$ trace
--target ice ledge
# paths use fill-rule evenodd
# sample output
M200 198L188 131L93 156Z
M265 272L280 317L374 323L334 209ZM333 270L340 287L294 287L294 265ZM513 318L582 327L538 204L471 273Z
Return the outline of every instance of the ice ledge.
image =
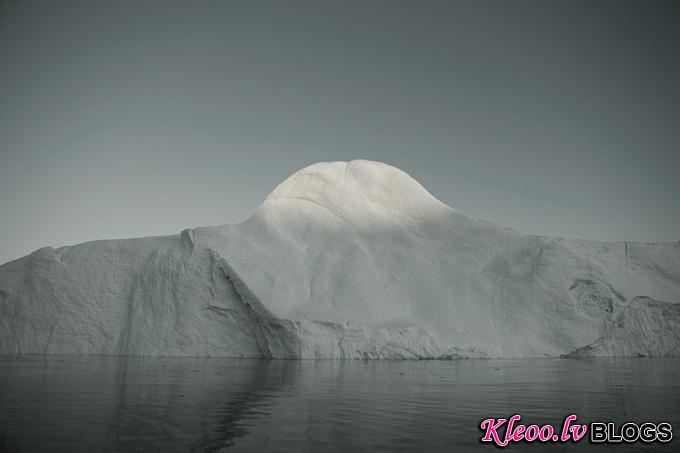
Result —
M672 303L659 301L643 296L636 296L622 309L610 327L608 332L594 342L562 356L568 358L605 357L618 356L647 357L671 357L680 356L680 303Z

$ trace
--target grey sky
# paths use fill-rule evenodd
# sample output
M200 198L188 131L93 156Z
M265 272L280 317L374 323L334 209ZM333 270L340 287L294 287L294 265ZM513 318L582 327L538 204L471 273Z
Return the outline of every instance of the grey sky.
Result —
M613 240L680 240L680 4L672 1L399 2L393 1L228 2L208 1L163 2L0 1L0 263L47 245L60 246L94 239L171 234L186 227L238 222L246 218L276 184L298 169L317 161L365 158L387 162L409 172L439 199L466 214L527 232L550 235Z

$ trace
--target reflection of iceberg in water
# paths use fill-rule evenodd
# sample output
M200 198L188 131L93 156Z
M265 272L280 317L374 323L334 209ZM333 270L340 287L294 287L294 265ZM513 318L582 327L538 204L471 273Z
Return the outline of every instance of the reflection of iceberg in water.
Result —
M437 361L298 361L199 359L195 358L41 357L0 357L0 451L222 451L309 451L340 452L372 449L390 451L488 450L488 446L480 445L478 423L482 418L520 413L530 422L559 424L567 412L576 414L585 421L665 420L675 426L679 421L677 382L680 378L680 363L673 359L591 359L583 361L532 359Z
M116 451L137 451L145 444L161 451L209 451L232 443L234 438L246 434L247 426L241 422L251 407L274 394L291 379L295 364L289 361L239 360L214 360L199 358L130 358L111 356L35 356L22 359L5 357L0 380L0 435L6 451L43 451L57 448L66 451L99 451L102 444Z
M210 416L202 425L204 429L202 437L190 445L189 451L215 451L234 445L235 439L248 435L250 427L246 420L258 412L257 407L266 405L288 386L295 386L295 380L298 364L292 361L247 360L249 380L243 381L245 385L250 385L249 389L235 394L221 395L222 399L215 401L208 401L204 403L205 409Z

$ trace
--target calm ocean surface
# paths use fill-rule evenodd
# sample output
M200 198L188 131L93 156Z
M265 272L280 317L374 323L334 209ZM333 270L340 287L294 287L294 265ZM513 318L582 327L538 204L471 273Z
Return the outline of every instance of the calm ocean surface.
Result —
M574 412L582 423L593 421L670 422L680 437L680 359L641 359L570 360L566 359L424 361L287 361L181 358L127 358L103 356L0 356L0 451L144 451L344 451L497 451L493 446L479 444L481 419L521 414L526 424L531 422L559 424L565 416ZM510 450L527 449L538 451L680 451L680 440L674 439L670 444L592 445L585 439L576 444L513 444Z

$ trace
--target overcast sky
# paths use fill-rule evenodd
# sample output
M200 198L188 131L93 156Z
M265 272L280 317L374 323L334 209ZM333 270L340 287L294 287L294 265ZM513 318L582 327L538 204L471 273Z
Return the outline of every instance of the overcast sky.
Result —
M368 1L207 1L161 2L33 1L0 1L0 263L19 257L45 245L60 246L94 239L173 234L186 227L239 222L247 218L275 185L295 171L314 162L363 158L387 162L410 173L438 198L463 213L530 233L609 240L680 241L680 1L563 1L378 2Z

